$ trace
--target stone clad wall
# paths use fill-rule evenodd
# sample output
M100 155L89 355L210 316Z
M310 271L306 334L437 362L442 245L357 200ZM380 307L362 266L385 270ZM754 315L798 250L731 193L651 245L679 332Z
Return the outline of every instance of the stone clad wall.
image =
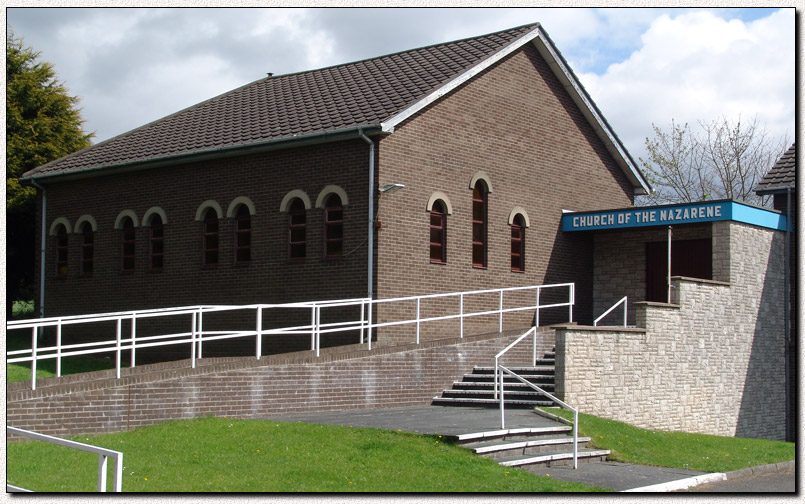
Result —
M563 399L583 412L627 422L644 428L687 431L729 436L785 439L784 333L782 303L784 237L780 233L732 222L714 223L714 275L729 276L729 283L674 277L673 304L636 303L636 321L640 329L593 328L567 326L557 330L557 391Z

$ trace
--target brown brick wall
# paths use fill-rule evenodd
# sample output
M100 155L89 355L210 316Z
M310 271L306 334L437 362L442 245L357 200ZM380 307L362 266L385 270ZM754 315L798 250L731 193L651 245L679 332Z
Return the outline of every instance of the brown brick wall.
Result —
M379 218L383 224L378 236L378 293L381 297L551 283L576 282L577 293L576 320L589 319L592 294L592 239L584 234L561 233L562 208L576 211L630 206L634 194L624 175L535 49L528 44L401 126L380 142L379 183L404 183L406 188L379 200ZM493 189L489 196L488 269L474 269L471 263L471 178L477 171L487 173ZM448 196L454 213L447 218L447 265L429 263L429 216L426 203L436 190ZM509 214L516 205L525 208L531 224L526 231L526 272L511 272ZM511 324L522 325L533 313L520 318L511 317ZM560 310L553 321L566 321L567 310Z
M251 359L221 364L218 368L174 369L158 364L150 374L141 367L119 381L111 378L94 383L86 380L77 383L70 378L43 380L36 391L29 391L23 383L13 384L8 391L6 417L8 425L60 436L120 431L176 419L194 418L208 415L240 417L254 419L287 413L424 405L477 365L492 366L494 355L520 335L519 334L477 336L392 349L355 349L351 352L323 354L319 359L307 356L278 356L265 358L259 362ZM507 354L506 364L514 365L526 363L531 355L530 337ZM539 355L553 347L553 331L540 331Z

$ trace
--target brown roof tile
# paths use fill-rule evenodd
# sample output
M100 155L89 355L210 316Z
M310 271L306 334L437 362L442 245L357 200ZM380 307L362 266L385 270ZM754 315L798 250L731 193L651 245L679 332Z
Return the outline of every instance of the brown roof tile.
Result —
M271 142L294 137L368 125L378 125L437 88L532 30L537 25L528 25L491 34L440 44L322 69L265 78L198 104L136 129L26 172L25 177L53 175L100 168L134 164Z
M756 192L761 193L767 193L789 188L795 188L796 178L796 150L794 142L763 178L757 187Z

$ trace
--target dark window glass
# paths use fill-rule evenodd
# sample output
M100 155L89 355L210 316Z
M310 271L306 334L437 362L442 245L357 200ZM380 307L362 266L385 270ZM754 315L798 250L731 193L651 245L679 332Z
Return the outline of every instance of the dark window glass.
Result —
M219 258L219 224L216 212L212 209L208 209L205 215L203 226L204 226L203 247L203 267L217 267Z
M446 263L446 214L443 203L438 200L433 205L430 214L430 263Z
M150 271L157 272L162 271L164 266L164 229L163 222L160 216L157 214L152 217L150 228L150 241L149 264Z
M136 231L131 217L124 220L122 231L122 251L121 256L122 272L127 273L133 272L135 268L135 257Z
M93 274L94 266L94 234L91 226L89 223L85 223L82 228L81 237L81 272L82 276L90 276Z
M517 214L515 217L512 225L511 226L511 271L524 271L525 255L525 241L524 236L525 230L524 221L521 215Z
M68 271L68 237L66 229L64 225L60 225L59 229L56 236L56 277L67 277Z
M483 268L487 268L487 232L488 192L484 183L479 180L473 190L472 248L472 261L473 267Z
M241 265L245 265L249 264L251 256L251 215L248 209L245 205L240 205L237 211L235 221L235 256L236 264Z
M289 229L288 233L289 255L289 260L299 262L304 261L306 254L306 209L303 201L297 198L293 200L289 208Z
M331 194L327 199L325 203L325 256L328 258L336 258L343 256L343 209L340 197L336 194Z

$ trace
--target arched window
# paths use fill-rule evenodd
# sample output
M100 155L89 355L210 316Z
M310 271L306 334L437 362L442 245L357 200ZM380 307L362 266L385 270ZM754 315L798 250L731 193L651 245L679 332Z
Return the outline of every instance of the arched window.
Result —
M511 270L519 272L525 271L525 223L522 215L518 214L514 218L511 227Z
M440 264L446 263L446 218L447 214L445 208L444 202L437 200L433 204L430 213L430 262Z
M235 235L234 239L235 257L235 265L248 265L251 258L251 214L249 209L245 204L241 204L237 209L235 216Z
M218 215L214 208L208 208L204 216L203 223L203 267L208 268L212 268L217 267L219 259L219 222Z
M160 214L156 213L151 216L150 225L149 248L149 270L153 272L162 272L164 265L164 226L162 218Z
M56 258L55 262L56 266L56 276L62 278L66 278L68 273L68 236L66 227L63 225L59 225L55 238L56 246Z
M135 270L136 229L133 220L127 216L122 222L121 245L121 271L124 273L131 273Z
M81 276L92 276L94 269L94 234L91 223L85 221L81 226L80 232L81 236Z
M294 198L289 207L288 256L291 261L299 262L304 261L306 254L306 209L305 202L299 198Z
M472 265L476 268L487 268L487 233L488 211L488 190L486 185L482 180L478 180L473 188L472 209Z
M338 194L333 193L328 196L325 203L325 258L336 258L343 256L343 210L342 201Z

